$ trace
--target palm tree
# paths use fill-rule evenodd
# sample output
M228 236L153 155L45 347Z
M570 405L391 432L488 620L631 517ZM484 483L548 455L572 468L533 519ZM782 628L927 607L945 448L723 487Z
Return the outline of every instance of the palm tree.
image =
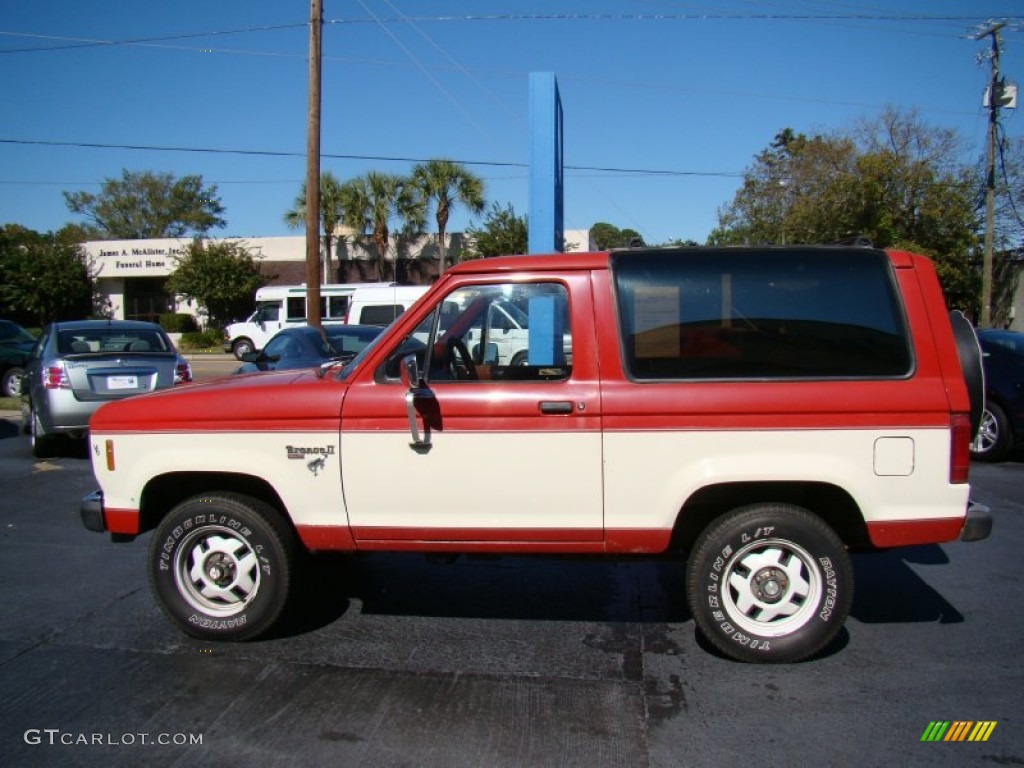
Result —
M425 203L435 205L435 218L437 223L439 254L439 274L446 270L446 228L452 208L459 204L466 206L472 213L481 214L485 206L483 181L459 164L447 159L434 159L413 167L412 179Z
M408 234L422 229L425 216L425 207L410 179L396 175L374 172L369 172L364 176L355 178L344 184L341 193L345 215L344 223L364 233L369 231L377 254L377 268L379 280L385 278L391 221L399 222L403 232Z
M334 242L334 234L337 228L345 219L345 200L342 190L344 185L332 172L326 171L320 175L320 222L325 254L325 283L334 282L336 277L332 264L332 257ZM295 207L284 214L285 223L290 229L297 230L305 225L306 186L303 182L300 192L295 201Z

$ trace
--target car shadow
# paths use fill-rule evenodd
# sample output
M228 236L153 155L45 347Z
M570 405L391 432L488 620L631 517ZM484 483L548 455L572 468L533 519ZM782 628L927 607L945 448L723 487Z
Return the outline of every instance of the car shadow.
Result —
M20 435L20 424L16 421L6 418L2 418L0 421L0 440L17 437Z
M344 616L357 603L362 614L401 616L549 621L682 623L692 618L686 604L683 571L686 563L680 558L642 558L615 560L604 558L560 556L426 556L416 553L371 553L351 555L321 553L308 557L301 568L293 610L279 632L288 636L317 630Z
M909 564L930 565L946 564L950 561L943 549L936 544L853 555L855 594L850 615L864 623L896 623L919 622L962 623L965 617L911 568Z
M692 620L685 595L685 559L676 556L616 559L594 557L445 555L427 556L417 553L369 553L355 554L321 553L307 557L299 571L296 594L287 618L271 636L286 637L317 631L357 609L362 614L451 618L663 624L682 624ZM938 545L853 555L855 592L850 616L864 623L963 622L964 616L915 572L909 564L942 564L949 560ZM845 629L815 659L838 653L850 641Z

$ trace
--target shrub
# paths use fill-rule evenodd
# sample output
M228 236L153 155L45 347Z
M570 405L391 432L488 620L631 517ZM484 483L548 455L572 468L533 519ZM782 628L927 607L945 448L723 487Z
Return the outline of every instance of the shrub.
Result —
M219 348L222 340L222 333L216 329L210 329L201 332L195 331L183 332L178 346L183 349L198 349Z
M186 313L164 313L159 316L158 323L167 333L186 333L197 332L199 328L194 317Z

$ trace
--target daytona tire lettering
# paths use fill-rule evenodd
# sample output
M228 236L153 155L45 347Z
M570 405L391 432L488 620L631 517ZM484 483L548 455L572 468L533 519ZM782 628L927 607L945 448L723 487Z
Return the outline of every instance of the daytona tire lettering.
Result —
M687 566L687 595L697 628L721 653L740 661L787 662L800 660L821 651L837 634L849 612L853 591L852 567L844 545L830 527L806 509L786 504L759 504L741 508L712 521L698 538Z

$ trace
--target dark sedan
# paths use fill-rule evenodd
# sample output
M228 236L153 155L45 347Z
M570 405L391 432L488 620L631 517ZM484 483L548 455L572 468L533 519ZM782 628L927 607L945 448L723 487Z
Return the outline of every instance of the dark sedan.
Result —
M234 373L249 373L263 371L296 369L317 367L328 361L348 362L382 332L383 327L363 325L329 324L324 326L323 332L316 328L308 326L284 329L271 338L261 351L243 354L241 358L243 364Z
M7 397L16 397L20 395L24 368L36 340L29 332L14 322L7 320L0 320L0 396Z
M984 461L999 461L1007 457L1024 439L1024 333L990 329L978 330L978 339L982 350L986 381L986 405L978 435L972 445L972 458Z

